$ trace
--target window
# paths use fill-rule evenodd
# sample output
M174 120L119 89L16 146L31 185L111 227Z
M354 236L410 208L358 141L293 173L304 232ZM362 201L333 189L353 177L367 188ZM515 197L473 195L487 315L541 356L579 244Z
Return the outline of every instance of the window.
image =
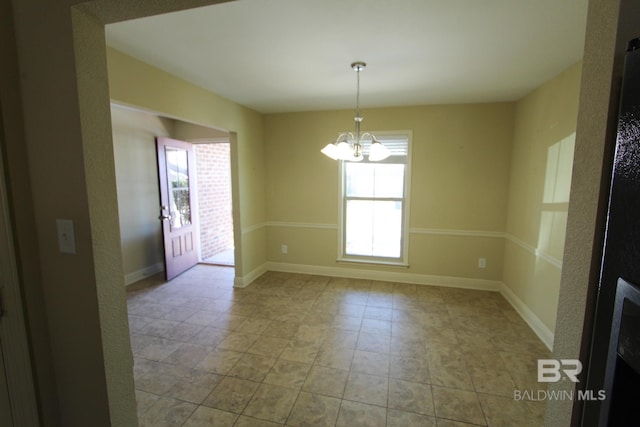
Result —
M342 178L341 247L341 260L356 261L407 264L407 228L409 169L409 133L376 133L376 137L393 153L390 157L380 162L371 162L367 160L368 144L364 144L365 159L360 162L342 162L341 173Z

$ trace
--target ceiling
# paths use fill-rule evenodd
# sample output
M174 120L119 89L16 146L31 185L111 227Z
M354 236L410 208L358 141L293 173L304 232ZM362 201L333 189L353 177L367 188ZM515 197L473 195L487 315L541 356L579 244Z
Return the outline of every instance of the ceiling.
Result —
M238 0L227 3L108 25L106 29L107 45L231 100L264 113L354 108L356 76L349 66L353 61L364 61L369 65L361 74L361 108L415 105L507 101L517 100L582 58L588 0Z

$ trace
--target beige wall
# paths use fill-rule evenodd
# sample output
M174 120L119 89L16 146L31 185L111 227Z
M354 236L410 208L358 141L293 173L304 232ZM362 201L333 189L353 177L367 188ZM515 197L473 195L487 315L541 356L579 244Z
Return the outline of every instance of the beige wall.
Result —
M200 126L180 120L174 122L174 138L185 141L196 142L223 139L228 140L229 136L229 131L221 130L215 128Z
M555 325L570 188L581 72L581 64L576 64L528 95L518 102L516 108L508 203L503 280L508 289L534 316L542 322L540 326L550 342Z
M111 115L116 174L120 231L125 284L129 284L146 276L159 272L163 264L163 249L161 225L158 220L159 210L158 176L156 159L155 136L172 137L175 121L143 112L112 105Z
M487 281L499 282L502 274L503 242L502 233L505 226L514 106L512 103L453 105L374 109L363 111L365 129L372 131L390 131L407 130L412 132L412 151L409 268L361 266L336 263L338 249L339 181L338 163L322 155L319 150L341 132L353 128L352 110L265 115L265 133L267 169L268 259L280 268L295 268L296 264L342 269L364 268L385 271L409 281L449 284L452 277L470 280L469 284L484 286ZM487 269L478 269L479 257L487 258ZM288 244L288 254L281 254L281 244Z

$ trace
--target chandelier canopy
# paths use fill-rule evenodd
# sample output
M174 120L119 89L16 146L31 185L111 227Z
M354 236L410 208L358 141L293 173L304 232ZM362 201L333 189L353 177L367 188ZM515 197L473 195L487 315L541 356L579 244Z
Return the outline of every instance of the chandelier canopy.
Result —
M360 72L365 69L367 63L361 62L353 62L350 67L356 72L357 78L356 103L356 113L354 118L355 124L355 133L349 132L340 134L335 142L327 144L321 151L325 155L335 160L342 160L355 162L364 160L364 144L368 142L368 161L380 161L386 159L391 153L372 133L366 132L361 135L360 128L360 124L364 119L360 113L359 99L360 97Z

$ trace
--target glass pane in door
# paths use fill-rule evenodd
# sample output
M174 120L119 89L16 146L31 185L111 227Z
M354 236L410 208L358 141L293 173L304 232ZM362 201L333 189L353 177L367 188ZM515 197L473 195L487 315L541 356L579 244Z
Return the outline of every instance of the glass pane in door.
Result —
M170 147L165 147L166 159L166 165L169 194L169 209L171 217L171 228L174 229L183 227L191 224L191 212L189 186L188 161L188 151Z

